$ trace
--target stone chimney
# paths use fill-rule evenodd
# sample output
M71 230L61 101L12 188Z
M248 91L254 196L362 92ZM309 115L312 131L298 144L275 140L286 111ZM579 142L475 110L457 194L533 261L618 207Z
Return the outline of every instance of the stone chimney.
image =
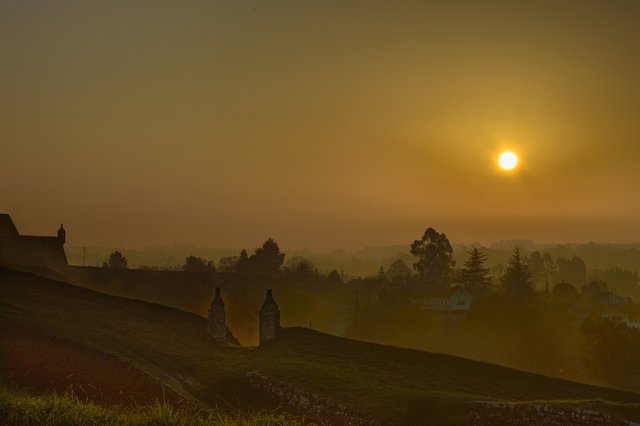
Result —
M224 304L221 295L220 287L217 287L214 299L211 304L208 313L207 333L217 342L223 344L228 342L228 334L226 324L226 318Z
M267 290L267 291L265 300L262 305L260 312L260 344L270 340L276 337L280 329L280 312L278 306L272 296L272 289Z

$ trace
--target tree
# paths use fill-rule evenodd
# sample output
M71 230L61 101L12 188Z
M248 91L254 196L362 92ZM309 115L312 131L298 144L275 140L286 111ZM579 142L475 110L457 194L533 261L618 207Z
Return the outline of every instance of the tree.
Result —
M562 282L555 285L551 293L551 300L553 305L561 308L565 310L569 309L579 298L578 293L574 286L568 283Z
M411 253L418 258L417 262L413 264L414 269L418 272L423 281L429 285L434 286L441 286L446 284L450 275L451 269L455 264L452 258L453 250L451 245L448 239L444 233L439 233L432 228L428 228L420 240L415 240L411 245Z
M124 257L120 251L114 251L110 256L108 262L108 266L109 268L118 269L126 269L128 266L128 262L126 258Z
M240 273L248 273L252 272L250 263L248 255L246 250L243 249L240 253L238 260L236 264L236 271Z
M334 270L330 272L326 279L327 282L331 284L342 284L342 280L338 271L334 269Z
M593 310L598 308L600 305L605 303L607 299L608 291L607 285L604 281L598 280L592 280L589 284L582 287L581 290L581 296L587 306Z
M207 261L201 258L193 256L188 256L185 261L183 268L185 271L194 272L215 272L216 270L214 265L212 261Z
M385 280L385 271L383 266L380 266L378 270L376 278L378 281L382 281Z
M637 391L640 387L640 330L629 327L622 323L603 319L598 315L591 315L584 320L580 327L580 331L586 342L586 362L597 379L602 380L616 387Z
M407 283L412 273L412 271L405 263L402 259L396 259L389 267L386 273L386 277L393 283L399 284L400 283Z
M608 285L614 292L630 296L635 296L635 292L637 291L638 281L638 275L637 271L633 271L619 267L615 267L613 268L609 268L603 271L597 271L597 277L608 283Z
M315 278L315 267L313 263L309 260L303 257L299 256L295 256L290 258L286 265L283 269L283 274L288 278L294 281L302 282L311 280Z
M557 264L559 278L563 281L571 283L577 286L581 286L586 284L587 270L586 265L583 259L574 255L572 259L567 259L563 257L559 257L556 262Z
M537 250L532 252L530 256L526 260L527 263L532 274L532 278L536 288L544 288L549 283L557 282L558 280L556 264L551 255L547 252L541 253Z
M249 263L251 272L268 275L276 275L280 272L280 268L284 262L285 254L280 252L278 245L271 237L264 242L262 246L255 250L255 252L249 259Z
M491 285L490 268L484 267L487 257L485 253L481 252L475 247L473 247L472 251L468 252L469 256L465 262L461 272L461 283L475 295L484 295L490 292Z
M534 292L532 279L532 275L527 266L523 261L520 255L520 250L516 248L501 281L503 288L507 294L523 299L528 299L532 296Z
M223 257L219 259L218 266L218 271L223 272L232 273L237 272L237 268L239 257L237 256L226 256L228 257Z

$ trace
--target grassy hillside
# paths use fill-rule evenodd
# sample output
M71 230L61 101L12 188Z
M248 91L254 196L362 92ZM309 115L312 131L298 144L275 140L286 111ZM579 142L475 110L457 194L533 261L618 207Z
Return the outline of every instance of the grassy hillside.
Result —
M300 426L304 424L301 420L282 414L261 413L248 415L236 415L232 416L204 410L177 410L170 405L158 402L149 405L124 408L119 406L105 408L78 398L72 394L61 394L53 393L45 395L34 396L0 385L0 424L11 425L40 426L38 425L55 426L112 425L149 426L167 425L186 426Z
M125 406L149 405L159 400L178 408L190 405L169 389L150 377L114 355L91 349L79 344L24 328L12 323L0 322L0 340L3 344L0 354L0 377L5 377L13 386L30 389L35 392L55 391L63 393L71 389L81 399L87 399L105 406L119 405Z
M295 326L306 325L311 321L316 328L335 332L344 328L344 310L350 307L346 305L354 298L350 291L343 286L334 287L327 285L317 288L306 286L287 285L280 280L261 275L174 271L162 271L123 269L111 269L88 267L70 267L55 274L48 273L51 278L85 287L103 293L147 301L173 307L205 316L215 293L215 288L220 287L224 296L227 309L227 322L237 338L245 345L255 345L258 341L257 318L257 309L264 299L265 291L269 288L273 289L278 302L286 313L282 318L284 326ZM36 272L41 275L47 273L41 270Z
M158 305L106 295L29 274L0 269L0 320L25 326L50 335L57 336L106 352L115 354L172 387L177 393L206 405L224 408L274 408L273 403L263 395L248 388L245 378L247 372L257 370L275 378L345 403L381 419L398 424L461 424L465 422L471 401L493 399L515 401L551 400L561 404L569 400L630 419L640 420L640 395L555 379L455 357L354 341L299 328L285 329L277 340L258 348L221 348L214 345L205 335L205 319L197 315Z

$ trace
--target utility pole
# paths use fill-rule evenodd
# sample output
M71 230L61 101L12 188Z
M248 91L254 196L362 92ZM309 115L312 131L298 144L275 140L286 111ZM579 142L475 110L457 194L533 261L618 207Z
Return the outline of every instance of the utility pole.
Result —
M358 308L358 303L359 289L356 288L356 294L354 308L354 316L356 316L357 318Z
M86 265L86 247L83 247L83 267L87 266Z

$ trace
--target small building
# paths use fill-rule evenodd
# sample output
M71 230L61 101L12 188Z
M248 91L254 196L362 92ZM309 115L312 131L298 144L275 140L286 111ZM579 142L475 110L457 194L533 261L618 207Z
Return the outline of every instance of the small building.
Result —
M280 312L277 304L273 298L271 289L268 289L260 311L260 345L275 338L280 330Z
M611 321L623 324L629 328L633 328L640 329L640 322L638 318L634 318L633 316L626 312L622 313L614 313L608 312L610 313L605 313L601 314L601 317L610 321Z
M0 214L0 266L35 267L41 267L49 269L61 269L68 266L66 255L63 247L66 241L66 232L63 226L61 225L56 236L34 236L20 235L14 223L9 214Z
M461 287L458 287L451 290L449 297L449 309L459 311L465 311L469 310L471 305L474 300L474 296L466 289Z
M468 311L474 300L474 297L471 292L464 288L456 285L449 290L431 294L421 299L415 300L423 309L433 311Z

